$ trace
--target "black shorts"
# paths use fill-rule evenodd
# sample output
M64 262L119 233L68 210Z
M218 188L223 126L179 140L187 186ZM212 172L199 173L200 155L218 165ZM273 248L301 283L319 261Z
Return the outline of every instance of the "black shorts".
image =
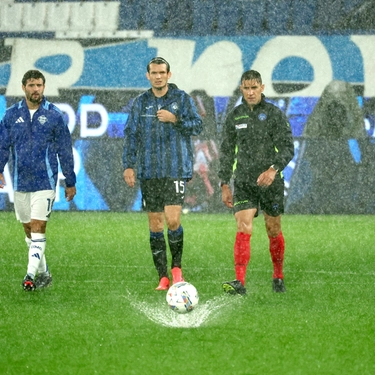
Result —
M238 183L234 182L233 207L235 213L242 210L251 209L255 208L259 210L259 208L270 216L275 217L284 213L284 179L275 179L271 186L267 187L261 187Z
M165 206L174 205L182 206L184 201L185 195L186 180L182 179L176 179L162 178L160 179L155 179L141 180L140 184L142 196L142 206L144 211L151 212L163 212Z

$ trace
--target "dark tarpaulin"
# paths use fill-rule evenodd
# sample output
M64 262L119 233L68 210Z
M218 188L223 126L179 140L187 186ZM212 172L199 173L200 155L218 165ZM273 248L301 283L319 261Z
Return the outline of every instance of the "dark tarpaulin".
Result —
M325 89L313 112L308 119L301 141L301 145L295 169L286 201L286 212L298 214L362 214L375 213L375 146L371 141L364 128L364 117L353 89L349 83L338 81L332 81Z

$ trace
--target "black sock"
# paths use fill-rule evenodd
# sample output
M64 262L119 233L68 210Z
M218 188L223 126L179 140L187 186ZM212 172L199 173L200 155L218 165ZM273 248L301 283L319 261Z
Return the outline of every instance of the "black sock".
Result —
M163 277L168 277L167 267L167 263L166 244L163 232L150 232L150 245L154 263L156 269L158 273L160 279Z
M168 230L168 242L172 257L172 266L171 268L177 267L181 268L182 259L183 247L183 229L181 225L180 225L178 229L174 231Z

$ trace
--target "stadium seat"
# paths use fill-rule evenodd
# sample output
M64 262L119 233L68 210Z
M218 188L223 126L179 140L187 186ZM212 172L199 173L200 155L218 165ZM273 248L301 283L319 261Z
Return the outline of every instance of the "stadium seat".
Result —
M121 0L119 8L119 27L118 25L119 30L136 30L140 28L142 22L141 18L142 16L142 12L137 0Z
M69 31L70 11L70 2L57 3L50 2L46 4L46 31Z
M153 30L156 34L160 34L164 27L164 23L166 16L166 10L167 6L166 2L161 2L158 0L138 0L136 6L140 8L141 10L142 29L149 30Z
M217 14L217 29L216 34L218 35L231 36L236 36L239 32L239 24L240 16L242 13L242 0L220 0L215 2Z
M25 31L31 31L31 32L35 31L37 32L46 30L46 3L42 2L36 3L26 3L22 4L22 30Z
M307 121L309 117L313 111L319 99L318 97L291 97L289 103L286 113L292 129L293 137L299 137L303 135L304 128Z
M117 1L101 1L99 2L95 2L94 7L94 19L95 31L117 31L119 24L119 9L120 3Z
M75 31L92 31L94 28L95 3L91 1L89 2L72 2L70 5L70 30Z
M269 34L274 35L286 35L290 33L291 19L292 0L276 0L278 1L270 0L266 0L266 13L267 29Z
M3 4L3 2L0 6L0 31L7 32L17 32L22 31L22 4Z
M353 10L358 6L364 2L363 0L344 0L343 3L344 12L347 14Z
M291 8L292 14L292 33L295 35L310 35L313 31L313 25L315 9L315 2L307 2L304 0L293 0L292 9Z
M192 28L193 0L181 0L177 1L173 0L166 0L166 6L165 25L166 27L165 32L170 36L179 36L188 35L192 33Z
M266 15L265 10L266 0L244 0L242 4L242 35L259 35L263 34L264 30L264 24Z
M335 25L345 14L344 9L344 5L343 0L333 0L329 1L323 0L316 0L316 8L314 18L314 32L324 33L323 34L335 32Z
M296 96L290 98L289 105L287 109L286 114L287 116L296 115L304 115L309 116L312 112L314 110L315 106L317 103L319 98L317 97L300 97Z
M216 19L216 12L213 1L207 0L193 0L193 10L192 35L202 36L213 35L215 34L214 24Z

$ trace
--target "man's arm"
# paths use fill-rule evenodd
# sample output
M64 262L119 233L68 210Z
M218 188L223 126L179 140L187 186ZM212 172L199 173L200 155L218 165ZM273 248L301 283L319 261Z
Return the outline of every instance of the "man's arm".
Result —
M124 134L124 143L122 159L124 171L129 168L133 169L135 167L137 159L137 139L136 137L137 125L140 120L139 111L140 113L140 102L137 97L134 101L127 121L125 125Z
M57 129L57 142L58 148L57 152L62 172L65 178L65 183L67 188L74 187L76 183L76 176L74 170L74 159L73 154L72 141L69 129L62 116L61 115Z
M174 123L177 128L181 129L182 132L189 135L196 136L200 134L203 129L202 120L198 112L194 102L192 98L187 94L185 92L183 98L182 96L180 113L176 115L175 114L176 120Z
M219 157L219 166L218 176L220 179L222 184L228 185L231 178L233 174L233 167L235 158L236 146L236 136L235 129L231 121L231 114L229 114L226 119L223 126L222 133L222 141L220 146Z
M275 119L275 129L273 137L274 143L277 150L276 158L273 162L274 169L278 171L282 171L294 157L294 142L290 125L285 115L280 111Z

